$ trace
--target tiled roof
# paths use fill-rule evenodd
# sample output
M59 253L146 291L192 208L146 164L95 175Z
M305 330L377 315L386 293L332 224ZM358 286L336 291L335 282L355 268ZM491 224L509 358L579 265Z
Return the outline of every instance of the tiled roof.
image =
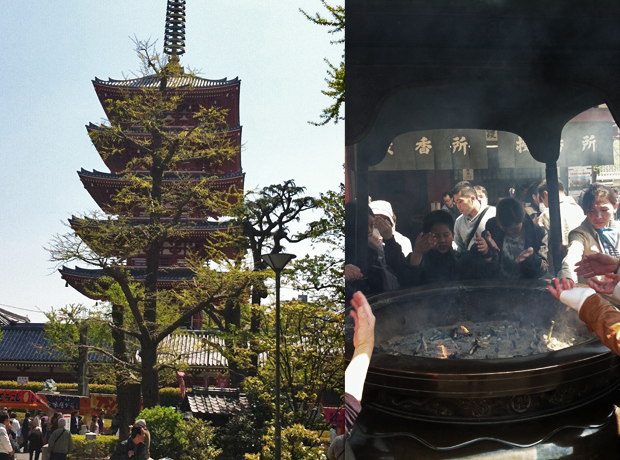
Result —
M210 80L195 76L185 76L183 77L176 77L168 78L167 82L167 86L171 88L182 88L191 86L195 88L199 88L222 87L237 84L241 80L237 77L231 80L225 78L218 80ZM112 87L135 88L157 88L160 84L160 80L154 76L148 76L134 79L117 80L109 78L107 81L97 78L94 79L92 84Z
M1 327L3 334L0 340L0 361L23 362L37 362L56 363L67 362L63 354L55 351L50 346L49 340L44 331L44 323L29 323L6 326ZM107 362L108 358L93 353L89 353L89 360L93 362Z
M245 395L240 393L238 389L214 388L210 388L197 391L195 390L187 393L181 407L183 411L191 410L192 413L198 414L227 416L250 411L250 407Z
M123 176L115 174L102 172L96 170L88 171L82 168L78 173L81 176L112 180L116 180L121 181L125 180ZM184 180L184 178L188 176L192 179L197 180L201 180L206 177L210 177L206 174L184 174L181 172L178 173L174 172L164 173L163 181L177 181ZM222 180L244 176L244 174L241 170L236 172L231 171L221 175L218 175L216 180ZM179 177L179 175L184 176L184 177Z
M159 356L160 362L179 359L181 361L195 367L216 367L227 368L227 359L208 342L215 343L224 348L224 340L213 336L209 336L205 331L181 331L165 338L158 347Z

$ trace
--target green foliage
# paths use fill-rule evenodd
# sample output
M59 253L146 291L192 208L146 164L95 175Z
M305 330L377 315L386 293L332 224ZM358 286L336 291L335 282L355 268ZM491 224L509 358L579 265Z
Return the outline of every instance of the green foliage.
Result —
M296 424L282 429L281 438L281 452L283 460L326 460L327 448L321 444L319 437L316 432L307 429L302 425ZM275 460L275 427L270 427L267 435L262 438L262 448L259 454L246 454L246 460Z
M177 460L181 459L188 442L188 434L182 417L174 408L157 406L152 408L143 410L138 417L145 419L151 438L150 453L152 458L157 459L167 457Z
M273 416L273 398L261 380L254 377L247 377L243 383L243 389L250 405L250 412L246 414L239 414L232 416L226 424L216 428L216 444L223 449L223 457L229 460L245 460L245 453L259 453L262 446L260 441L266 433Z
M344 54L339 65L335 66L325 59L325 61L329 67L328 76L325 80L328 85L328 89L320 91L323 94L335 100L332 105L322 111L321 117L323 121L319 123L310 123L314 125L324 125L332 121L336 124L341 120L344 120L344 116L339 115L345 100L345 73ZM332 6L328 4L326 0L321 0L321 2L328 12L331 17L325 17L318 13L312 16L301 10L302 14L308 19L318 25L331 27L330 34L336 34L345 30L345 6ZM330 42L333 44L344 44L344 37Z
M91 384L89 387L91 393L104 394L116 394L117 390L115 385Z
M100 458L109 457L115 450L119 440L116 436L110 436L100 435L94 440L87 441L84 435L72 435L74 446L73 455L79 458Z
M182 402L181 391L179 388L162 388L159 392L160 405L166 407L175 407Z
M215 446L215 430L209 423L198 419L191 419L185 424L187 444L180 460L215 460L219 455L223 451Z

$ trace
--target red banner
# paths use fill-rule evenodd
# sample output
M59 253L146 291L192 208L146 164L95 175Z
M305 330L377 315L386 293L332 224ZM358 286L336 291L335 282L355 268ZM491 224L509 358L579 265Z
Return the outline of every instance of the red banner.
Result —
M31 391L23 390L0 390L0 404L8 407L12 409L47 409L47 404Z
M103 411L109 414L115 414L118 412L118 408L117 399L116 395L91 394L91 409L98 412Z

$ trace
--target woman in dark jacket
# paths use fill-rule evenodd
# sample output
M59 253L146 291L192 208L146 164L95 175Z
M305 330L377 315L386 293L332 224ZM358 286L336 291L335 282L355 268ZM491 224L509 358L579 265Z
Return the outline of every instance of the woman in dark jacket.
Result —
M526 216L522 205L518 200L511 198L505 198L497 204L496 216L488 221L483 236L475 239L478 249L483 255L485 261L484 278L515 279L530 279L541 278L546 272L548 268L547 251L547 234L544 229L534 224L530 218Z

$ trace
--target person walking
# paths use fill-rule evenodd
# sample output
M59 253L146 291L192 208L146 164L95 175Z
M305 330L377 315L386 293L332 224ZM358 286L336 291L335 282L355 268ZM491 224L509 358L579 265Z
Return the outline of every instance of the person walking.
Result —
M44 444L42 431L40 427L36 427L29 435L27 439L29 443L29 460L33 460L33 453L34 455L34 460L39 460L39 456L41 452L42 448Z
M24 453L28 452L28 442L29 434L31 431L31 424L32 418L30 414L26 413L23 422L22 420L21 433L21 438L20 449L23 449Z
M8 431L10 427L9 415L5 412L0 414L0 460L11 460L14 452L11 442L9 438Z
M52 433L48 442L50 456L50 460L66 460L68 455L73 449L73 440L70 432L65 427L66 421L64 417L57 420L58 428L54 431Z
M71 434L75 434L75 435L79 434L78 415L78 411L74 411L71 415L70 424L70 430Z

